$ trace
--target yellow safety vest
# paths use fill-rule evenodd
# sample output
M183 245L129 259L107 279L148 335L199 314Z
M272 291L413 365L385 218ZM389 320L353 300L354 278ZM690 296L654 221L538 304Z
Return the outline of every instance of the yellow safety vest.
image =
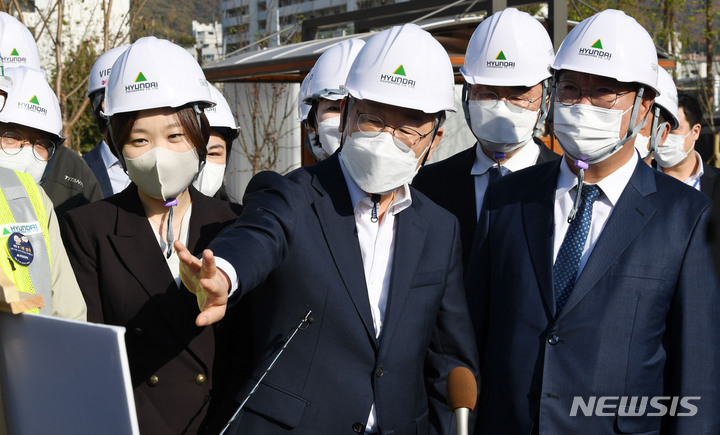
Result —
M4 168L0 168L0 246L0 251L5 255L0 261L3 271L14 283L21 292L42 295L45 301L45 306L42 310L34 309L26 311L51 315L51 277L50 244L47 220L43 199L38 186L29 174L21 173ZM27 238L32 246L33 255L30 265L23 265L16 261L11 254L8 243L13 234L21 234Z

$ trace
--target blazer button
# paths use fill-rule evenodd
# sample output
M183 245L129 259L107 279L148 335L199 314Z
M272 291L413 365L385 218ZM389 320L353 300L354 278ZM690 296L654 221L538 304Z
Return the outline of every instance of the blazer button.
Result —
M135 336L142 336L143 334L143 330L140 328L134 328L132 331Z
M352 430L356 433L364 433L365 427L365 426L363 423L359 422L355 422L352 426Z
M207 380L205 375L201 373L202 374L198 374L195 379L196 384L201 386L205 384L206 380Z
M375 374L376 374L376 377L379 378L383 377L384 373L384 369L382 367L378 367Z
M147 383L150 386L155 386L159 383L159 379L157 375L153 375L148 378Z
M548 339L548 343L551 345L555 345L559 342L559 338L557 335L553 334Z

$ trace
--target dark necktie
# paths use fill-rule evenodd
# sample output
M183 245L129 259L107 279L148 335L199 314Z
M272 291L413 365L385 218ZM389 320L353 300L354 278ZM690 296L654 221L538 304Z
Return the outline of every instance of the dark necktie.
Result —
M585 245L592 219L593 204L602 192L598 186L583 184L581 191L581 202L576 215L570 224L557 256L553 269L553 277L555 293L556 313L560 312L569 298L574 286L583 249Z
M489 175L489 183L491 183L500 178L503 176L507 175L512 172L504 166L500 166L500 168L493 166L487 171Z

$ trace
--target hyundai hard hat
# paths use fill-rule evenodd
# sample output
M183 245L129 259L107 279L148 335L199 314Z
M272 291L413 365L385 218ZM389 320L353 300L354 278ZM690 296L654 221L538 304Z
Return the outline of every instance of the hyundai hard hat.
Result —
M551 68L554 57L553 45L547 32L540 22L528 14L513 8L507 8L488 17L477 27L469 42L465 57L465 62L460 71L469 85L480 84L494 86L534 86L551 76Z
M679 126L678 113L678 96L676 87L672 77L664 68L660 68L658 74L658 87L660 91L660 95L655 99L654 104L660 107L664 110L664 114L671 127L671 131L677 129Z
M201 107L209 107L214 105L210 91L210 85L205 78L202 69L190 53L172 42L150 36L139 39L124 51L113 65L106 89L104 116L109 117L115 114L165 107L177 108L190 103L196 103Z
M36 129L53 135L56 145L60 145L65 139L62 135L62 118L58 101L55 94L47 82L43 70L22 66L13 68L7 69L4 73L12 80L13 86L8 95L4 108L0 113L0 122L16 124Z
M305 95L309 95L307 90L311 77L312 69L305 77L300 87L300 91L298 97L298 116L297 121L302 122L306 120L311 109L311 105L303 102Z
M558 50L553 66L554 71L568 70L612 78L625 83L636 82L651 88L658 93L657 82L658 64L655 44L646 30L633 18L618 10L607 9L583 21L570 31Z
M205 113L211 128L225 128L231 130L235 133L239 131L235 118L231 109L225 98L222 94L216 87L211 85L210 89L212 97L216 104L215 106L205 109L204 112Z
M311 104L321 98L334 101L341 100L347 96L347 91L340 88L345 82L353 62L365 43L362 39L349 39L338 44L330 48L321 55L308 75L308 84L302 97L304 104Z
M35 39L26 26L24 25L14 17L4 12L0 12L0 50L5 68L12 68L18 66L25 66L41 70L41 67L36 43Z
M117 59L130 45L123 45L111 49L99 56L91 69L88 81L88 90L86 94L86 97L95 92L105 88L111 71L112 66Z
M414 24L406 24L402 26L396 26L378 33L370 38L357 56L350 70L344 87L354 98L432 113L443 111L456 111L454 104L454 83L453 70L448 54L440 43L429 33Z

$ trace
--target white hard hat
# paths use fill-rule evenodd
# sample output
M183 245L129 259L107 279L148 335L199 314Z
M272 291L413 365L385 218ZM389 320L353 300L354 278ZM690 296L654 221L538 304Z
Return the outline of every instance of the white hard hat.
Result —
M189 103L198 103L202 108L214 105L210 92L210 86L204 76L202 69L190 53L169 41L152 37L144 37L139 39L123 52L113 65L110 77L106 86L104 116L109 117L115 114L164 107L176 108Z
M672 77L664 68L660 68L658 74L658 87L660 91L660 95L654 100L654 104L665 110L666 114L670 116L670 118L666 120L671 124L671 131L679 127L678 112L678 96L676 87Z
M488 17L478 26L470 39L466 53L464 66L460 70L467 83L497 86L534 86L551 76L551 67L554 57L553 45L547 32L540 22L528 14L513 8L507 8Z
M436 113L444 110L455 112L454 101L454 83L453 70L448 54L439 42L429 33L414 24L406 24L402 26L396 26L378 33L370 38L357 56L352 66L344 87L354 98L423 111L427 113Z
M204 110L210 126L212 128L227 128L236 131L238 130L237 124L230 107L225 98L222 94L216 87L211 85L210 87L211 95L216 105Z
M554 70L569 70L613 78L621 82L636 82L647 86L658 92L657 84L658 64L656 48L650 35L635 19L618 10L607 9L583 21L570 31L558 50L553 66Z
M85 96L88 96L94 92L105 88L111 71L112 66L117 59L130 45L123 45L111 49L99 56L91 69L88 81L88 90Z
M302 97L302 101L306 104L310 104L320 98L335 101L343 99L347 96L347 91L340 88L345 82L353 62L365 43L362 39L349 39L338 44L327 50L320 56L308 75L308 84Z
M40 63L37 46L33 36L25 25L24 25L14 17L4 12L0 12L0 50L5 68L10 68L18 66L25 66L34 68L39 70L42 69Z
M307 88L309 84L310 80L310 73L308 73L303 80L300 89L298 100L298 116L297 121L302 122L306 120L311 109L311 105L303 103L303 96L307 94Z
M22 66L5 70L6 76L10 77L13 83L13 87L9 93L4 108L0 113L0 122L17 124L46 132L56 137L56 146L66 139L62 137L62 119L59 104L55 94L47 82L43 71L36 69Z

